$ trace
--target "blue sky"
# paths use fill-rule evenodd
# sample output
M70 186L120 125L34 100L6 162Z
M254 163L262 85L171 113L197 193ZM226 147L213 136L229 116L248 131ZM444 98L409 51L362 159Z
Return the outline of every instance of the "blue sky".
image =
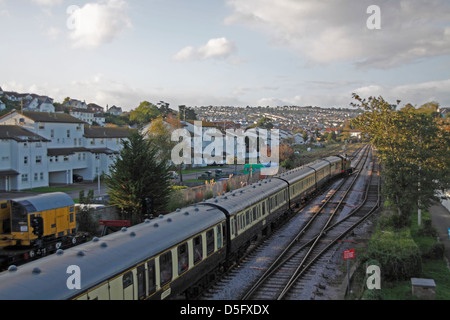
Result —
M351 94L355 92L364 97L381 96L392 102L399 100L416 105L435 100L442 106L450 106L450 2L446 0L339 0L327 1L305 0L99 0L78 1L72 0L0 0L0 29L3 33L0 48L0 86L7 91L29 92L48 95L61 102L66 96L106 106L117 105L127 110L135 109L143 99L155 103L163 100L176 110L178 105L199 106L205 105L264 106L290 105L330 107L347 107L352 100ZM380 7L380 29L368 29L367 21L374 13L366 11L371 4Z

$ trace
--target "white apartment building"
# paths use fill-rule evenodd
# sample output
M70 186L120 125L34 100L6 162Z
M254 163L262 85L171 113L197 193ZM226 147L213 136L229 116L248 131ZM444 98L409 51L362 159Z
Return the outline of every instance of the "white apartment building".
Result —
M0 178L9 174L8 183L4 180L0 180L0 190L20 190L42 186L47 186L52 183L63 184L73 184L73 174L80 174L86 180L94 180L99 173L109 173L109 168L120 148L121 139L128 138L129 129L92 127L87 125L82 121L67 114L60 113L22 112L13 111L0 118L0 126L14 127L17 132L32 135L33 142L17 142L18 138L10 139L7 132L0 137L2 145L1 159L5 158L3 166L0 162ZM22 164L31 164L32 170L27 170ZM23 143L30 148L26 156ZM15 179L20 180L15 184L10 181Z
M49 140L41 136L35 134L19 126L11 125L0 125L0 190L6 191L28 189L45 186L49 186L48 174L47 151L47 145Z

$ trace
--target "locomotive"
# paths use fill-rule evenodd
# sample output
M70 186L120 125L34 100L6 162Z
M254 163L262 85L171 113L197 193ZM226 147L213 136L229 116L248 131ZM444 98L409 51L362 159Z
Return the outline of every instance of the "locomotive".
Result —
M331 156L285 173L274 176L214 198L187 207L131 227L66 250L59 250L54 254L18 267L12 266L6 271L0 274L0 299L30 299L49 300L66 299L89 300L120 300L171 299L183 294L189 297L194 297L197 290L213 276L236 261L247 249L252 240L269 233L281 221L290 213L292 205L306 200L334 178L351 171L350 161L344 156Z
M0 252L0 267L6 267L11 264L17 264L25 262L30 259L53 252L60 248L64 248L75 244L80 241L80 236L76 234L76 219L73 199L65 193L60 192L52 193L24 197L0 202L0 248L4 248Z

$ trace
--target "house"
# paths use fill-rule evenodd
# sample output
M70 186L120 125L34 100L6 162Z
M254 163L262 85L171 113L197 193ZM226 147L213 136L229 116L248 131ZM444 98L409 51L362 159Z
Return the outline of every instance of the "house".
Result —
M122 140L127 139L131 133L131 129L118 127L105 127L85 125L83 135L85 143L85 147L89 153L88 165L86 169L78 172L80 174L87 180L94 180L99 174L109 174L109 168L114 162L116 156L119 152L122 146Z
M32 99L27 101L23 106L23 110L26 111L47 112L55 112L55 107L54 107L52 99L51 99L47 97L32 97Z
M109 172L109 167L122 147L122 140L128 138L131 129L125 128L108 128L89 126L82 121L65 113L19 112L14 110L0 118L0 189L11 190L20 190L53 184L73 184L73 174L79 174L86 180L94 180L100 174Z
M86 103L76 99L70 99L65 102L64 101L63 107L71 107L81 109L88 109L88 107Z
M107 109L106 113L107 113L117 116L121 116L123 112L122 113L122 108L115 106L113 106L110 108L107 107Z
M92 125L93 123L94 120L95 122L94 112L87 109L77 108L69 108L69 114L74 117L84 122Z
M83 144L83 128L84 122L67 114L63 113L23 112L22 114L14 110L0 118L0 124L17 125L49 140L47 144L47 149L46 160L48 164L47 170L49 183L58 183L71 184L73 172L76 168L85 166L85 163L78 163L75 159L82 159L81 154L88 152L82 148Z
M1 99L0 101L0 111L2 111L6 109L6 105ZM1 91L1 87L0 89Z
M350 135L350 137L354 137L358 139L361 139L362 135L362 131L360 130L353 129L349 131Z
M99 126L105 126L106 121L106 117L101 113L97 113L95 114L94 115L94 119L92 124L95 125L95 124Z
M29 189L38 187L49 186L48 175L47 145L49 140L18 125L0 125L0 190L5 191Z
M90 103L87 108L88 110L93 112L96 113L102 113L104 112L104 108L94 103Z

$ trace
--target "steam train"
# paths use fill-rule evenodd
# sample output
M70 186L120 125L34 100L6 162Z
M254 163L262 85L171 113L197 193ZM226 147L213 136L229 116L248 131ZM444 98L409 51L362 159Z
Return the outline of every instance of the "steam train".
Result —
M182 294L193 297L198 289L213 275L234 262L245 252L252 240L266 234L289 214L293 205L306 200L314 193L336 177L351 171L350 161L344 156L331 156L293 170L272 177L222 195L139 224L66 250L59 250L54 254L18 267L12 266L6 271L0 274L0 299L23 299L55 300L59 299L106 300L172 299Z

